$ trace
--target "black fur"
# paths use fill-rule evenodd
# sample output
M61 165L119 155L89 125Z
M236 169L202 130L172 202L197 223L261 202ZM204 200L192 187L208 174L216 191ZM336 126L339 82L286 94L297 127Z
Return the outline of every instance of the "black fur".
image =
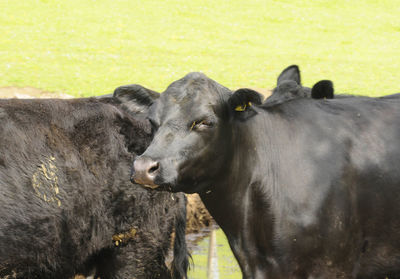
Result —
M187 253L184 241L185 201L183 195L149 191L137 185L132 185L129 181L130 164L134 157L145 149L152 137L149 123L136 118L126 110L121 101L111 97L65 100L0 100L0 276L15 273L17 278L70 278L76 273L89 274L95 272L95 278L186 278ZM172 230L176 231L176 239L172 274L164 263L170 247Z
M357 97L343 97L331 100L317 100L310 98L294 98L273 106L265 104L251 107L256 112L253 117L237 121L235 108L230 100L233 96L230 90L214 90L222 87L204 75L191 74L173 83L151 106L149 117L159 124L153 140L144 153L135 159L134 166L140 166L147 161L157 162L158 167L147 182L173 192L198 193L210 213L225 233L243 274L243 278L289 278L293 279L312 278L353 278L361 279L384 278L400 278L400 151L399 147L400 131L400 94L379 98ZM298 96L298 91L303 89L295 80L284 80L277 86L282 95ZM191 129L190 123L199 119L209 124L203 129ZM229 109L232 113L218 114L214 112ZM136 180L141 181L143 173L136 173Z
M287 101L299 98L328 99L334 99L334 94L333 83L328 80L323 80L318 82L314 85L312 89L305 87L301 85L301 80L300 71L297 65L292 65L282 71L277 80L276 88L274 88L272 94L268 97L264 103L263 107L272 107L287 102Z
M234 109L238 106L249 105L249 103L253 103L259 106L262 102L262 96L257 92L251 89L246 88L242 88L235 91L229 99L228 101L231 108Z
M136 84L129 85L125 85L119 87L114 90L113 96L121 101L124 107L125 107L131 112L135 112L136 114L140 113L147 112L148 107L153 103L153 100L158 98L160 94L159 93L146 88L140 85Z
M252 108L253 105L260 105L262 102L262 95L254 90L246 88L242 88L235 91L232 95L228 100L228 106L231 110L235 111L235 115L237 119L246 119L250 117L255 115L255 111Z
M176 215L175 226L174 254L175 256L172 262L172 269L173 279L186 278L187 269L189 268L189 260L190 255L187 253L187 249L185 237L186 227L186 199L181 199L181 205L184 210L182 210Z
M334 97L334 90L332 81L328 80L321 80L314 85L311 91L311 97L314 99L333 99Z
M301 85L301 79L299 67L296 65L291 65L284 69L278 77L277 82L278 85L282 82L286 80L290 80L294 81L298 84Z

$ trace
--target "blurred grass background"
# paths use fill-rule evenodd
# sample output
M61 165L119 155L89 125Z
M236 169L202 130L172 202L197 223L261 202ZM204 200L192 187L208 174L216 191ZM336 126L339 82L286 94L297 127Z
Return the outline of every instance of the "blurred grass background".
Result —
M321 79L334 80L336 91L375 96L400 92L400 6L398 0L335 0L284 0L280 1L204 0L139 1L135 0L22 0L0 0L0 86L31 86L48 91L61 92L77 96L106 95L122 84L138 83L161 92L173 81L180 78L190 71L201 71L225 86L232 88L244 87L273 88L282 69L292 64L298 64L302 71L303 84L309 86ZM218 231L219 278L237 278L241 277L222 232ZM190 278L205 278L206 252L195 252L193 256L196 267L191 273ZM198 245L206 247L206 240Z
M375 96L392 93L400 91L400 6L398 0L364 0L356 1L338 0L334 1L322 0L245 1L241 0L217 1L201 0L144 1L130 0L22 0L0 0L0 86L31 86L50 91L64 92L76 96L98 95L112 92L115 87L125 84L138 83L162 92L168 84L191 71L202 71L212 78L230 88L245 87L274 88L276 78L282 69L291 64L300 64L304 84L309 86L321 79L333 79L336 91Z
M225 236L221 229L216 230L216 258L213 258L214 263L213 266L212 279L238 279L242 278L242 276L238 265L229 248L229 245ZM209 244L210 238L206 237L197 243L197 249L191 252L194 262L194 266L190 270L189 275L189 279L202 279L207 278L207 264L208 260Z

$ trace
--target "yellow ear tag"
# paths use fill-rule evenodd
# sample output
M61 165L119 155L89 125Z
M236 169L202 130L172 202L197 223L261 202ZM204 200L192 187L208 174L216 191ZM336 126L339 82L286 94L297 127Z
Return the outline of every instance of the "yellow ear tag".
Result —
M235 111L245 111L247 107L252 105L251 102L249 102L246 104L237 106L235 109Z
M191 126L190 131L192 131L192 130L196 124L196 121L194 121Z
M236 107L235 110L236 111L245 111L247 106L245 105L240 105Z

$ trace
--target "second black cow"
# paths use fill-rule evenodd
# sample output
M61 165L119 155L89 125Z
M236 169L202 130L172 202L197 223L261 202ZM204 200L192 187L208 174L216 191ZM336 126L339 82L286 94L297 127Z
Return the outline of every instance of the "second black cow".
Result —
M233 92L200 73L191 73L171 84L161 96L149 105L148 116L156 133L149 147L134 163L132 180L149 187L174 192L199 193L208 210L224 231L245 278L400 278L400 95L376 99L364 97L317 100L310 98L278 98L279 102L268 101L262 104L258 93L249 89L240 89ZM288 95L299 95L304 88L291 79L279 83L276 91ZM322 87L316 86L310 91L329 89L330 85L325 82Z

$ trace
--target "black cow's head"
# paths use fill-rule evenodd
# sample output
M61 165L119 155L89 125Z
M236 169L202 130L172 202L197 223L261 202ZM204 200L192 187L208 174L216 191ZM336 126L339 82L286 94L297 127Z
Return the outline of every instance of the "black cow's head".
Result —
M300 98L326 99L330 99L334 98L334 94L333 83L328 80L323 80L315 84L312 89L302 86L301 81L301 77L299 67L296 65L291 65L282 71L277 80L277 87L273 91L271 95L266 100L264 104L265 107L271 107L288 101L293 99Z
M132 180L151 188L165 189L170 191L199 192L203 190L205 186L211 183L210 179L223 170L226 159L229 155L229 139L232 135L231 125L232 121L240 121L255 114L251 104L261 104L261 95L254 91L246 89L240 89L234 93L201 73L190 73L183 78L172 83L150 106L148 118L152 124L155 133L153 141L144 153L133 162L133 169Z
M158 98L160 94L137 84L130 85L121 86L115 89L112 100L115 105L127 113L121 113L118 123L121 126L120 133L125 136L125 142L129 152L132 152L136 154L140 154L144 152L151 140L153 132L150 124L147 119L148 110L154 100ZM107 99L109 95L98 97Z
M154 100L158 99L160 95L159 93L149 89L137 84L131 84L127 85L121 86L115 89L113 95L114 98L118 99L124 108L131 113L135 114L137 116L147 117L149 107L153 104Z
M228 167L235 145L232 140L235 136L236 131L233 127L257 114L257 110L252 105L260 105L262 100L261 95L250 89L240 89L232 93L231 91L200 73L190 73L183 78L172 83L161 96L154 96L150 90L148 95L141 91L146 96L142 98L152 100L147 103L149 108L148 117L155 132L153 141L144 153L134 161L131 180L150 188L166 190L175 192L180 191L189 193L205 191L208 186L212 185L214 179ZM300 76L297 67L289 67L280 75L275 93L280 96L292 95L299 96L305 89L299 84ZM275 104L279 104L284 98L280 97ZM313 89L309 90L311 96ZM321 92L326 87L322 86Z

